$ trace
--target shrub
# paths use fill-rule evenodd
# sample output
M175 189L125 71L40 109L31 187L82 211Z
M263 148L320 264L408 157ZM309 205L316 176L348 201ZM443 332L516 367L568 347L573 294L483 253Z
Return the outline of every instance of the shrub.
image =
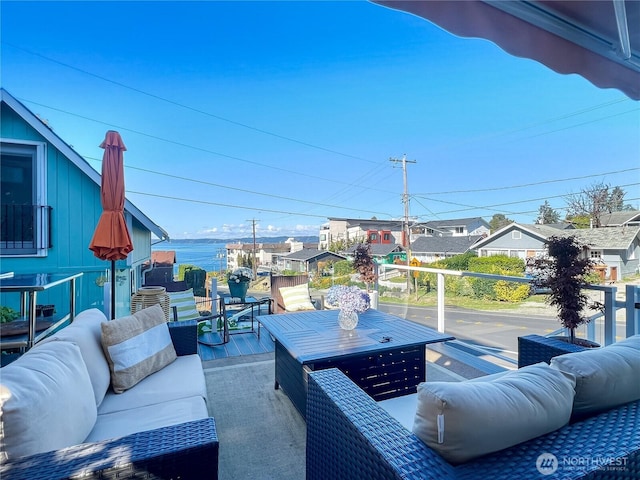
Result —
M355 272L350 261L346 260L341 260L334 263L334 275L337 276L347 275L351 274Z
M514 302L520 302L526 299L529 295L530 288L528 284L521 284L501 280L496 282L494 288L497 301Z

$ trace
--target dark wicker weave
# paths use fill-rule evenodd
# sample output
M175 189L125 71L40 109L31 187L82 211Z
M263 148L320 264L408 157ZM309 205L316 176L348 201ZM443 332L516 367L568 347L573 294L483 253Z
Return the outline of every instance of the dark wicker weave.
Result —
M528 336L518 337L518 368L541 362L550 363L551 358L563 354L577 352L587 349L580 345L569 343L558 339L536 335L526 335Z
M120 438L92 443L86 443L63 449L5 461L0 466L0 480L26 480L93 479L176 479L184 480L217 479L219 443L213 417L137 433ZM193 321L169 322L170 334L178 355L197 354L197 323Z
M3 464L0 468L0 477L4 480L52 480L77 478L100 479L179 479L183 480L218 479L218 451L219 445L213 417L200 420L138 433L116 439L99 442L82 444L68 448L20 458Z
M197 354L197 320L184 320L186 321L170 322L168 323L170 335L175 349L178 356L194 354Z
M479 479L504 480L545 478L554 479L640 479L640 401L636 401L521 444L458 466L452 466L401 425L336 368L310 373L307 409L307 453L306 458L307 480L432 479ZM551 475L543 476L536 467L537 458L545 452L557 456L558 470Z

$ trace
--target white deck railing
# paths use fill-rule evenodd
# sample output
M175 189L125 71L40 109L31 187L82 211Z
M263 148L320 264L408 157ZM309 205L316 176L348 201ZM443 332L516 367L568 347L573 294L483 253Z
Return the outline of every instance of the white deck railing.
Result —
M599 342L608 345L616 341L617 320L617 311L621 309L625 311L624 319L625 325L622 333L627 337L640 333L640 286L632 285L626 285L626 301L620 301L616 300L617 287L612 285L592 285L585 289L604 292L604 312L593 315L586 327L586 338L596 342L596 321L604 316L604 324L603 339ZM521 283L531 283L530 278L497 275L472 272L409 266L403 265L388 265L382 264L377 266L381 274L394 269L403 271L435 273L437 280L437 328L439 332L445 333L446 329L445 304L445 276L448 275L460 277L464 276Z

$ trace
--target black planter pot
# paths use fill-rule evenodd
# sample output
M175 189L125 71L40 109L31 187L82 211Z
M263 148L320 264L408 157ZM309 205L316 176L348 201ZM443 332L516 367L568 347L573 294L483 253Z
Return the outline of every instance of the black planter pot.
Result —
M53 305L37 305L36 308L36 316L50 317L53 316L55 310L55 306Z
M538 335L526 335L528 336L518 337L518 368L542 362L550 363L551 359L556 356L571 353L583 351L592 348L597 348L601 345L581 338L580 343L576 344L569 343L569 337L546 337Z

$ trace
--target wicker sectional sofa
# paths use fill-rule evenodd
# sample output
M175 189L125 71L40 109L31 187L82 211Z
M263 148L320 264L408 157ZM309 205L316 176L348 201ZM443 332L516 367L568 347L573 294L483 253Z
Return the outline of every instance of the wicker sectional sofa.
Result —
M309 373L307 405L307 453L306 458L307 480L342 479L346 480L393 479L468 479L489 478L493 480L549 478L554 479L640 479L640 400L635 400L581 420L572 416L571 422L551 432L495 452L455 465L447 461L371 398L338 369L329 369ZM634 374L628 379L629 385L638 385L640 377Z
M2 409L2 421L0 433L0 476L3 480L93 478L218 479L218 457L219 445L214 419L208 416L205 379L197 349L197 322L173 322L160 325L166 347L173 352L170 362L120 393L115 394L109 362L101 344L101 324L107 320L99 310L93 309L80 313L72 324L40 343L16 361L0 369L0 405ZM31 398L34 383L39 385L37 398ZM26 404L31 406L27 415L19 411ZM137 355L144 347L134 349Z

